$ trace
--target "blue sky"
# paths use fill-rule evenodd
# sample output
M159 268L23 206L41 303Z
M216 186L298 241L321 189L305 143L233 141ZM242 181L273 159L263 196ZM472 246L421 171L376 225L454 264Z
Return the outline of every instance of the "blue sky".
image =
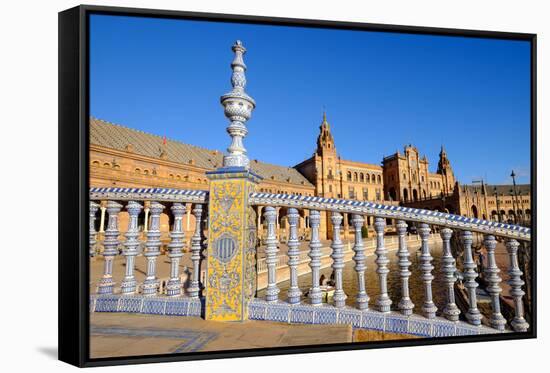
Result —
M338 152L345 159L379 164L383 158L411 142L429 158L431 172L436 170L440 146L444 143L457 177L464 184L481 177L491 184L509 182L511 169L517 170L519 184L529 182L530 158L530 47L528 42L485 39L258 25L97 15L92 15L90 25L90 101L91 115L111 122L211 149L225 150L230 142L225 129L228 124L218 98L230 90L230 63L233 57L230 47L239 38L248 50L246 55L248 92L257 102L245 143L250 158L287 166L295 165L313 154L324 107L333 131Z

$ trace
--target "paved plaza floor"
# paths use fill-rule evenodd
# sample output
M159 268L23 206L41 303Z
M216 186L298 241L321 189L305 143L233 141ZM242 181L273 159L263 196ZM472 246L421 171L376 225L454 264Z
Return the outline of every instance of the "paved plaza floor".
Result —
M222 322L208 321L195 317L162 316L116 313L91 313L91 333L90 350L92 358L141 355L146 354L158 354L247 349L254 348L292 346L351 342L353 333L350 325L293 325L280 323L259 321L233 322Z

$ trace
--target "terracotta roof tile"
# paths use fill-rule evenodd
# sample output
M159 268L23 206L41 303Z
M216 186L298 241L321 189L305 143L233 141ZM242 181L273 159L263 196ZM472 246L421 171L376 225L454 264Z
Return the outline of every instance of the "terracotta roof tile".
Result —
M90 121L90 143L121 151L126 151L126 147L131 143L134 153L153 158L160 158L163 148L163 137L140 131L92 117ZM208 170L212 170L221 166L223 159L223 153L216 150L211 150L173 140L166 139L166 150L167 160L180 163L189 164L193 162L195 166ZM296 185L314 187L307 179L294 168L270 164L255 160L251 160L251 169L261 176L267 181L272 180Z

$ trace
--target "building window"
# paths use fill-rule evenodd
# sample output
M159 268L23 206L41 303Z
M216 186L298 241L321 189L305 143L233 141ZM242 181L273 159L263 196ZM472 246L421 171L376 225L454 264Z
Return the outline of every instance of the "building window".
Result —
M377 179L378 184L379 184L383 183L381 181L381 175L379 175L378 174Z
M366 174L366 182L369 183L370 183L370 175L368 174Z
M403 180L406 180L406 173L403 173Z
M352 176L351 172L348 171L347 174L347 181L352 181Z
M353 176L353 181L357 182L358 180L358 174L355 172Z
M368 188L363 188L363 200L368 200Z
M332 189L332 185L329 185L329 191L331 194L333 190Z
M362 173L360 173L360 182L364 182L364 174Z
M376 189L376 200L379 201L381 200L381 193L380 189Z
M349 187L348 190L349 198L351 199L355 199L355 189L353 187Z
M328 179L331 180L333 179L333 175L332 170L330 167L328 170Z

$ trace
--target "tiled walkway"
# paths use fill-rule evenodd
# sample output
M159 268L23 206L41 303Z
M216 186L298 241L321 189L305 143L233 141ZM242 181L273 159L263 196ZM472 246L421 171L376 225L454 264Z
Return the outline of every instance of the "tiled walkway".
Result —
M91 313L91 336L90 349L92 358L192 352L201 351L212 351L255 348L309 345L352 342L352 333L351 325L298 325L261 321L254 321L227 323L208 321L194 317L157 316L121 313Z

